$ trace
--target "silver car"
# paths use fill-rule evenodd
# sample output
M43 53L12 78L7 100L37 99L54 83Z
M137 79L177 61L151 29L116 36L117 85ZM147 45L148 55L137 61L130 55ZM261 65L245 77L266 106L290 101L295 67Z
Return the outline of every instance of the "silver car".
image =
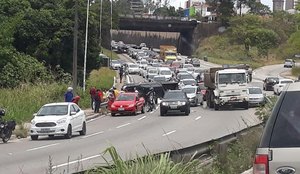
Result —
M248 87L249 93L249 105L256 106L264 105L266 101L265 98L265 94L263 94L263 92L261 88L257 87Z
M196 106L200 103L202 106L203 102L203 94L201 93L201 89L197 86L193 86L187 85L182 88L182 91L185 92L190 102L191 106Z
M300 82L295 83L287 84L278 100L277 101L267 122L259 145L257 149L253 166L253 174L293 174L300 173L300 109L299 105L300 101Z

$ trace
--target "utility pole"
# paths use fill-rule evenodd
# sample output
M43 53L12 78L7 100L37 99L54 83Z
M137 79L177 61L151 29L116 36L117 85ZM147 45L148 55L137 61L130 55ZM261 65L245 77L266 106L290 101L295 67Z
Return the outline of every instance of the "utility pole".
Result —
M113 21L113 15L112 17L113 13L113 9L112 11L113 5L113 0L111 2L111 10L110 8L111 12L111 27L110 32L111 42L112 40L112 26L113 28L112 24L113 25L112 19ZM112 59L112 46L110 42L111 48L111 53L110 60L108 62L108 68L110 64L110 62Z
M78 0L75 0L75 21L73 35L73 68L72 72L73 84L72 84L74 91L77 87L77 56L78 40Z
M86 22L85 38L85 43L84 58L84 64L83 79L83 91L85 91L86 87L86 70L87 54L87 50L88 34L88 26L89 14L89 10L90 2L91 1L87 0L87 7Z
M102 6L103 0L100 0L100 15L99 24L100 22L99 31L99 46L102 54L102 42L101 44L102 40Z

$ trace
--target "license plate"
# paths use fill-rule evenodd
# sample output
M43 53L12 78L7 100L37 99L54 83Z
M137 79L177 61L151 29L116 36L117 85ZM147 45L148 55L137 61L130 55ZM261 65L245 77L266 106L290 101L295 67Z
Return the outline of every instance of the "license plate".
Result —
M41 131L50 131L50 128L41 128Z
M119 111L124 111L124 108L118 108Z
M170 105L171 110L172 109L176 109L177 107L177 105Z

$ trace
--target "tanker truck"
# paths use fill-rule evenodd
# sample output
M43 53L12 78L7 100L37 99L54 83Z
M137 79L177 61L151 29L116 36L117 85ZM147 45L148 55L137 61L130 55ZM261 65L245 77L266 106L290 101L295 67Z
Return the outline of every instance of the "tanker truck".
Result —
M204 84L207 88L206 98L207 102L207 106L216 110L225 105L229 105L241 107L247 109L249 108L249 99L247 71L244 69L231 69L220 67L215 67L207 70L204 74Z

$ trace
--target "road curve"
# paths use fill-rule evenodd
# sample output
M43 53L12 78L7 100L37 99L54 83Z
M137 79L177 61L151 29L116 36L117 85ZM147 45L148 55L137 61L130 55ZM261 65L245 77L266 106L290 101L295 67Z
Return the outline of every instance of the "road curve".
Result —
M140 114L136 116L121 116L117 117L105 116L89 121L87 125L88 131L86 136L75 136L69 140L58 137L51 139L47 137L41 139L37 141L32 141L28 138L19 140L15 140L5 144L1 144L0 153L0 173L45 173L49 168L50 160L55 173L69 173L93 167L97 165L105 164L101 153L108 147L112 145L116 147L122 157L135 157L136 154L143 155L149 151L153 153L157 153L187 147L222 137L259 123L259 121L255 115L255 109L253 108L247 110L239 109L232 109L216 111L200 106L191 108L191 113L189 116L171 115L159 117L159 108L152 113ZM257 73L253 76L258 79L268 75L270 72L275 73L279 70L277 65L266 68L260 72L257 78ZM108 155L104 156L109 159Z

